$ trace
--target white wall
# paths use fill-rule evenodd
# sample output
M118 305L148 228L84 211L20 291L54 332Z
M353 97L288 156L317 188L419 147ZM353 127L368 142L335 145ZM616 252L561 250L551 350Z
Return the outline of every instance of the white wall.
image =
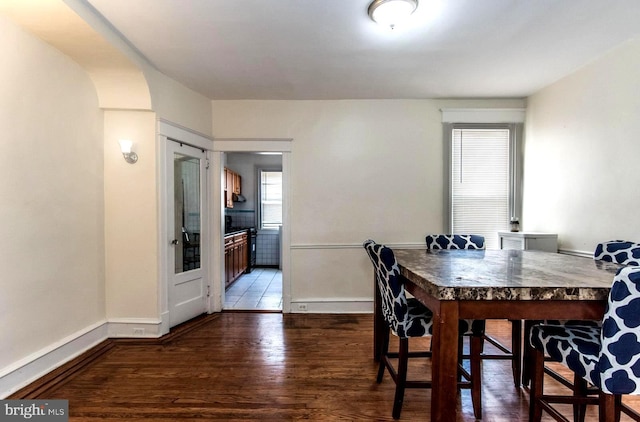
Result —
M157 118L163 118L195 132L211 133L211 101L152 69L147 69L154 110L130 110L126 98L113 110L102 112L96 89L111 89L89 77L96 69L84 69L72 59L5 18L0 16L1 45L4 59L0 72L0 126L3 136L0 142L0 218L5 222L0 230L0 254L3 266L0 305L0 399L109 336L134 336L134 327L146 328L145 336L161 335L158 229L158 192L159 188ZM130 137L140 158L136 165L127 164L122 157L117 140ZM114 85L118 83L118 71L112 72Z
M637 212L640 207L640 173L638 169L640 152L640 43L639 38L624 44L598 60L530 97L528 101L526 130L523 228L529 230L558 232L560 249L592 254L597 242L616 239L640 240L640 222Z
M65 6L48 5L45 28L52 19L58 19L73 28L49 29L48 39L84 66L96 85L101 107L105 109L154 111L158 118L206 135L211 135L211 103L209 99L161 73L125 41L85 0L64 0ZM77 43L69 43L65 37L57 37L50 35L67 32L73 32L81 41ZM41 29L34 25L36 33ZM31 10L30 15L37 14ZM31 25L31 21L26 22Z
M522 101L350 100L337 101L213 101L213 133L216 138L293 138L291 158L291 284L292 302L307 302L309 311L368 311L373 293L371 267L360 244L369 237L388 244L422 245L426 232L443 231L443 166L442 129L440 107L522 107Z
M107 317L110 322L133 322L137 319L145 319L155 327L155 334L159 334L159 305L158 272L159 265L158 248L158 192L156 142L156 116L153 112L118 110L104 111L105 117L104 150L105 188L105 225L106 307ZM130 164L125 161L119 148L118 140L123 138L134 140L133 150L138 154L138 163ZM119 327L110 333L115 336L132 335L132 331ZM152 327L146 327L149 332L154 333Z
M102 113L99 109L95 89L87 74L74 62L56 50L25 32L14 24L0 17L0 49L3 53L3 64L0 68L0 219L0 265L2 269L0 307L0 376L5 376L12 365L28 356L34 356L58 341L105 320L104 262Z
M212 124L211 117L211 100L147 66L146 67L145 72L148 81L152 99L152 107L158 117L188 129L207 136L211 136L211 130Z

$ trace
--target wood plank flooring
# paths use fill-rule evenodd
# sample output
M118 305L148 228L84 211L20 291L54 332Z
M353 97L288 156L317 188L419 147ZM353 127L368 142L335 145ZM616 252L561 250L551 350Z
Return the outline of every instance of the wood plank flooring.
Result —
M69 399L70 421L252 421L392 421L391 414L394 385L387 373L381 385L375 382L377 367L372 358L372 315L352 315L249 313L230 312L207 316L192 324L181 327L166 339L147 341L143 340L117 341L87 365L71 373L63 382L48 388L24 389L20 398ZM485 361L483 365L483 421L528 421L528 392L513 387L508 361ZM429 390L413 390L406 391L401 421L429 421ZM462 390L458 403L458 421L474 421L469 391ZM489 330L508 344L510 329L508 322L492 321ZM425 359L411 365L408 373L428 376L430 362ZM597 420L593 408L586 420ZM428 347L428 342L423 340L419 347Z

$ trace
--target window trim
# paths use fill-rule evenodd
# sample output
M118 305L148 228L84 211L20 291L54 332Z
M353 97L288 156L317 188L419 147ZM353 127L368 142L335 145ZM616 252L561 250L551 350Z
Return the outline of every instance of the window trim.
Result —
M264 228L262 221L262 177L261 172L280 172L284 178L284 173L281 167L256 167L257 176L256 181L257 179L257 202L256 206L257 210L257 230L266 231L275 231L280 230L277 228ZM283 196L281 207L282 207L282 217L283 221L280 225L284 224L284 191ZM282 183L284 190L284 179Z
M451 216L452 210L451 202L452 198L451 158L452 150L452 133L454 129L509 129L510 142L509 175L510 180L509 203L509 213L510 217L517 217L522 224L523 161L524 163L523 146L523 137L524 123L457 123L443 122L444 141L443 156L444 166L444 179L445 183L444 196L444 230L448 233L452 233L452 220ZM507 221L504 229L507 230L509 222Z

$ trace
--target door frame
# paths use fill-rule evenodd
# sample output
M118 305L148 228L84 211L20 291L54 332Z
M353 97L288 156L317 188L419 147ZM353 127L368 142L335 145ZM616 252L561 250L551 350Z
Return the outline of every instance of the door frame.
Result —
M156 163L158 207L158 237L157 241L158 253L158 307L161 321L160 336L169 333L170 329L169 306L169 277L167 264L169 257L170 242L173 238L173 233L168 233L168 207L173 198L168 198L167 189L167 171L166 166L168 142L178 142L201 149L205 151L205 158L208 162L211 170L212 159L213 140L205 135L190 130L162 119L158 119L157 124L156 149L158 153ZM211 217L214 203L211 188L211 175L216 171L208 171L207 176L207 190L204 195L209 211L208 215L201 217L202 225L207 227L207 235L201 235L201 244L202 250L212 250L213 239L212 234L213 221ZM211 259L211 253L201 255L201 267L206 269L207 279L204 287L213 292L212 276L215 263ZM211 314L213 307L211 293L206 302L206 312Z
M211 276L213 285L211 291L210 301L212 306L212 312L219 312L223 309L225 289L224 282L224 190L223 186L224 154L232 152L282 152L283 202L283 222L281 243L282 247L281 256L283 297L282 298L282 313L291 313L291 287L290 270L291 266L290 247L290 177L292 165L292 138L229 138L219 139L215 138L213 142L212 164L214 171L209 172L212 188L213 205L210 209L212 236L211 258L212 266Z

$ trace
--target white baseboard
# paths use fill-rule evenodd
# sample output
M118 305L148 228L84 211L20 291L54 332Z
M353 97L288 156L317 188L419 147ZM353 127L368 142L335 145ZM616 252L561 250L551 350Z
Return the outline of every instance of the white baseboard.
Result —
M299 299L291 302L291 313L342 313L346 314L351 313L373 313L373 301L370 299L361 299L330 300L308 299L309 300Z
M112 318L108 320L108 338L159 338L162 334L162 321L158 319L146 318Z
M112 319L94 324L73 334L0 370L0 399L4 398L33 382L109 338L159 338L165 325L158 319L129 318L127 319Z
M170 314L168 311L164 311L166 312L161 313L160 317L161 321L159 329L160 331L160 336L165 335L169 333L170 331Z
M107 323L103 321L92 325L60 340L0 370L0 400L5 398L16 391L26 386L107 339Z

